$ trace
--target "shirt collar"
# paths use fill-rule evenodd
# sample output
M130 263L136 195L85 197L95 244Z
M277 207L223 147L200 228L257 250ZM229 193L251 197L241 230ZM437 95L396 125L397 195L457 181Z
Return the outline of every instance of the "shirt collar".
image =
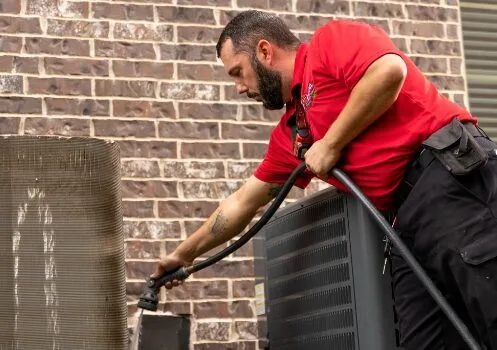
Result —
M291 86L292 95L295 96L295 92L298 92L297 88L302 84L304 73L305 64L307 55L308 45L302 42L298 48L295 60L293 76Z

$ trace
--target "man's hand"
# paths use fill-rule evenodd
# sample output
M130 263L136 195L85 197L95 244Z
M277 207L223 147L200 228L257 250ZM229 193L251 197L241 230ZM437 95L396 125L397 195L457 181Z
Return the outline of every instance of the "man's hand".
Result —
M330 170L334 167L339 160L341 156L341 151L329 145L325 140L321 139L313 143L313 144L305 154L304 157L307 168L315 174L321 179L326 181L328 179Z
M155 271L151 276L152 278L156 279L162 276L165 271L172 270L184 266L188 266L192 264L192 262L185 259L174 253L172 253L157 263ZM167 289L171 289L173 287L181 285L184 281L173 280L172 282L168 282L164 285Z

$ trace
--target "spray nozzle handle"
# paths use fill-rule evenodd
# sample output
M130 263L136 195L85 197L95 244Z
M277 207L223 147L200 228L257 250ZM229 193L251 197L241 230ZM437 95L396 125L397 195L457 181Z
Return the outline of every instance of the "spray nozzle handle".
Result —
M186 267L179 267L174 269L166 271L157 279L150 278L147 282L147 287L153 289L158 289L162 286L169 282L176 280L180 281L185 279L191 274Z
M188 268L184 267L179 267L174 269L166 271L157 279L151 278L147 281L145 290L140 297L138 304L138 307L144 309L152 311L157 311L158 299L157 293L161 286L165 285L168 282L175 280L183 280L187 278L190 274Z

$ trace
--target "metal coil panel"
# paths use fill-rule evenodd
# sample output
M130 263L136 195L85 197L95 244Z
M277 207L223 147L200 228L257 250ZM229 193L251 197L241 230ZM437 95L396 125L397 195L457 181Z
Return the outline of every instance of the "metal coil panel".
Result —
M127 348L128 337L124 263L125 259L120 180L120 158L117 144L98 139L49 137L10 136L0 138L0 350L122 350Z
M393 304L389 278L382 275L383 261L381 235L369 216L359 202L335 189L327 189L293 203L279 210L260 232L265 238L265 307L267 318L269 349L274 350L305 350L310 348L344 350L392 350L397 348L393 318Z

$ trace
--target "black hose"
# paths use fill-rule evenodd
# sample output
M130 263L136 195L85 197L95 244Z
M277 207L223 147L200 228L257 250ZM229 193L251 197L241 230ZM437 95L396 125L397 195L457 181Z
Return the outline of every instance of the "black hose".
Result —
M147 288L140 298L138 306L148 310L156 310L158 301L156 290L167 282L174 280L181 280L185 279L192 273L196 272L214 264L238 249L250 240L267 223L277 210L292 188L296 180L306 168L306 163L302 161L292 173L270 206L256 223L243 235L235 242L220 252L199 263L186 267L182 267L169 271L164 272L162 276L157 279L150 279L147 283ZM463 339L472 350L482 350L472 336L467 327L460 319L452 308L403 242L383 216L345 173L335 167L330 173L336 178L356 196L371 214L375 220L385 232L393 244L414 272L419 278L430 294L458 331Z
M250 240L253 236L259 232L262 228L271 218L289 193L298 177L306 169L305 163L301 163L292 173L288 180L285 183L267 210L263 214L259 220L243 235L235 242L220 252L197 264L193 265L189 268L190 273L196 272L221 260L238 249Z

